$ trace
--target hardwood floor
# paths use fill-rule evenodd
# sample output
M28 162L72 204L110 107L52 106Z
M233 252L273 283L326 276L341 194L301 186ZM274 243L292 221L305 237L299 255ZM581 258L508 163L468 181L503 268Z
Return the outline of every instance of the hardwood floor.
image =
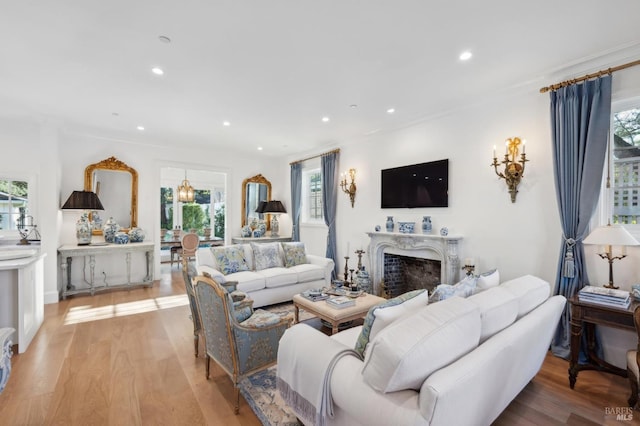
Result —
M178 269L163 265L161 278L153 287L76 297L45 307L45 322L26 353L14 355L12 374L5 390L0 396L0 425L157 425L260 425L259 421L242 397L239 416L233 413L233 387L229 378L212 361L210 381L205 379L204 357L195 358L193 352L192 326L181 274ZM568 362L548 355L541 371L496 421L495 425L551 425L640 424L639 420L617 421L615 414L607 414L605 409L624 408L630 392L625 378L587 370L580 373L575 390L569 390L567 375ZM634 416L640 419L640 413L634 411Z

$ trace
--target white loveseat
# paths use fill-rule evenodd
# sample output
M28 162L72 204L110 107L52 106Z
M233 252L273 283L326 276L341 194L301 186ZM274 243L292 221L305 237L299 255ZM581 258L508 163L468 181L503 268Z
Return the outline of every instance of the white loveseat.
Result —
M298 324L287 330L280 342L278 357L278 388L282 396L305 424L312 424L308 416L322 417L326 425L490 425L539 371L566 301L562 296L549 297L550 287L548 283L529 274L465 298L454 296L445 300L413 308L379 330L366 345L363 359L352 351L362 331L362 326L346 330L330 337L304 324ZM309 384L320 384L320 389L309 389Z
M198 274L208 274L219 283L237 281L237 290L244 292L254 301L253 306L257 307L289 301L297 294L307 290L330 286L334 263L331 259L305 253L303 243L261 243L243 244L218 247L207 247L199 248L196 253L196 267ZM233 265L227 271L220 261L221 258L233 260L227 264Z

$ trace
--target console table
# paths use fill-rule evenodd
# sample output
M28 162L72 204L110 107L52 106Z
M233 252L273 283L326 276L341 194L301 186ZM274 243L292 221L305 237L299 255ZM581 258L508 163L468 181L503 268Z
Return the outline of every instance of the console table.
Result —
M70 295L85 293L93 295L99 291L144 285L151 287L153 283L153 269L154 243L143 243L91 245L82 246L74 245L65 245L58 248L61 259L60 265L62 272L63 282L66 281L66 285L62 290L62 299ZM110 256L123 256L126 263L126 282L118 284L109 284L105 273L103 284L95 285L95 272L96 256ZM141 281L131 282L131 261L132 253L143 252L146 259L146 274ZM83 272L83 278L88 287L78 288L72 284L72 257L84 257ZM87 277L87 260L89 268Z
M634 300L627 309L606 306L580 301L576 294L569 300L571 307L571 333L569 377L570 388L574 388L577 378L578 372L584 370L595 370L608 372L627 378L627 371L610 364L598 357L595 350L595 325L601 325L635 331L633 316L634 311L640 302ZM584 364L579 363L580 342L583 330L583 325L586 332L588 361Z
M258 238L250 237L232 237L232 244L240 244L253 242L258 243L284 242L291 242L291 237L278 237L264 236L262 237L256 237Z

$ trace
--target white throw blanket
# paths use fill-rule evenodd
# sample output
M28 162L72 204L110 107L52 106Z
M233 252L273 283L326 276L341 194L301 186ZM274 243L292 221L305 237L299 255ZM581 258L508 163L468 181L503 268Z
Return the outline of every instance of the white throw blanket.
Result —
M277 375L277 388L284 400L306 424L325 426L327 417L333 418L333 402L331 397L330 382L333 369L337 361L344 356L351 355L359 358L358 354L352 349L314 329L304 324L297 324L286 331L279 343ZM322 345L309 345L305 342L317 341L319 333L327 342ZM299 373L305 371L304 375Z

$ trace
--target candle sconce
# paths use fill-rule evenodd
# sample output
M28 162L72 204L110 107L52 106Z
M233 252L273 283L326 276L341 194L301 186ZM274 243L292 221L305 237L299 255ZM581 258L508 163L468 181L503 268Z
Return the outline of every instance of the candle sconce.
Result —
M343 191L344 192L349 195L352 207L353 209L354 205L355 197L357 188L356 187L355 180L356 170L352 168L346 173L342 173L342 178L340 182L340 186ZM350 179L350 183L348 183L346 174L348 173Z
M474 259L466 258L468 259L464 259L464 264L461 269L465 271L466 275L469 276L473 275L475 268L475 261Z
M525 145L526 141L517 137L506 139L505 148L505 152L504 159L499 163L496 156L495 145L493 155L493 163L489 166L493 166L496 173L500 179L504 179L509 189L512 203L516 201L517 188L524 174L525 164L527 161L525 151ZM500 164L504 164L504 170L501 172L497 171ZM519 155L519 146L522 145L522 153ZM517 156L520 155L520 159L516 161Z

